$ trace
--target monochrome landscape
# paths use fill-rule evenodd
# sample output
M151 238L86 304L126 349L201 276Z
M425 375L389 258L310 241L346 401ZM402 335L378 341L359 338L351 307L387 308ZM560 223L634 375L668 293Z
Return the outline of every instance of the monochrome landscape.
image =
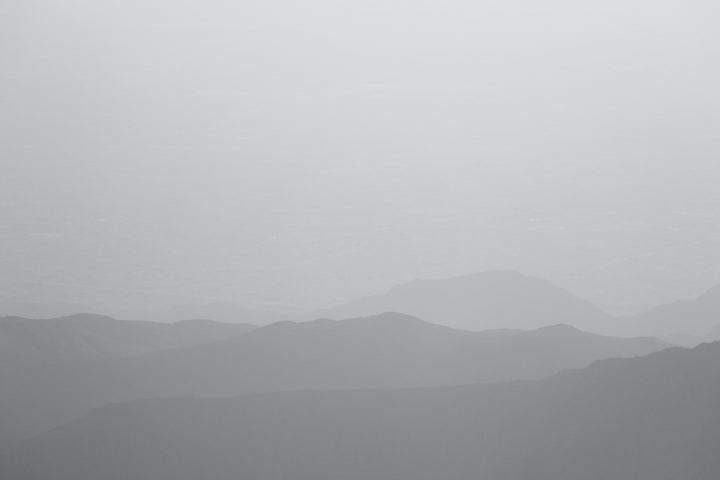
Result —
M719 5L708 0L306 0L25 0L1 6L0 26L0 480L720 480L720 65Z

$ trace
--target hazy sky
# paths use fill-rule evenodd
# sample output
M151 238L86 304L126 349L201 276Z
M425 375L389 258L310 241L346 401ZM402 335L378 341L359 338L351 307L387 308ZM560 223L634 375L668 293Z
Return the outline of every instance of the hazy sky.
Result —
M198 300L235 300L253 305L298 307L330 304L417 277L451 276L491 268L512 268L547 277L606 305L645 304L695 294L720 280L720 161L720 39L717 2L690 0L531 1L311 0L305 1L25 0L0 7L0 299L60 299L106 304L186 297Z

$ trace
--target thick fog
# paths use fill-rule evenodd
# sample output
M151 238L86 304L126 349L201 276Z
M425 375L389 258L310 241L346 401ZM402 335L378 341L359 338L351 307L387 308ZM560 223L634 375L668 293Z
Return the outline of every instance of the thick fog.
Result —
M271 309L307 309L328 306L416 278L435 278L510 267L548 278L614 311L627 311L698 294L720 280L718 209L720 73L716 3L708 1L411 1L407 0L317 1L26 0L4 4L0 18L0 167L0 300L59 301L118 307L225 301Z

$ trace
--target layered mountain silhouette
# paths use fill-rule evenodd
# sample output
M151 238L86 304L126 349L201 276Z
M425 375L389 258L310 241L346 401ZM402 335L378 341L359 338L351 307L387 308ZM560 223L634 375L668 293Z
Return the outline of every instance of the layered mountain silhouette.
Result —
M83 360L131 356L163 349L190 346L214 341L251 331L256 327L248 324L227 324L206 320L192 320L169 324L164 323L117 320L107 316L88 314L79 314L71 316L51 319L31 319L19 317L0 317L0 361L56 362L62 360Z
M474 330L505 328L531 329L556 324L568 324L586 330L604 333L615 329L614 319L594 305L544 280L512 271L489 271L476 274L439 280L418 280L395 287L385 293L357 300L341 306L313 313L314 317L343 318L372 315L387 311L396 311L419 317L431 322L453 327Z
M716 342L691 349L672 348L640 358L601 361L581 370L566 371L546 380L421 389L278 393L219 399L179 399L134 402L103 407L79 420L5 451L3 478L43 480L114 479L155 480L224 480L232 478L314 480L438 480L597 480L620 479L645 480L716 480L720 475L720 343Z
M565 324L596 333L625 336L656 336L681 345L694 345L707 334L708 330L720 321L720 286L711 289L696 299L684 300L656 307L638 315L617 317L608 314L593 304L545 280L513 271L497 270L444 279L418 280L396 286L384 293L363 298L336 307L299 314L270 312L252 309L230 303L193 304L177 305L165 309L117 311L120 317L149 321L172 322L198 318L209 319L225 323L246 323L261 325L287 320L306 321L322 318L339 319L375 315L390 311L400 312L450 327L477 331L502 328L529 329L558 324ZM44 318L51 312L77 313L88 307L72 304L23 304L7 304L10 312L39 312L38 318Z
M711 342L720 341L720 324L718 324L710 330L710 331L705 338L706 342Z
M185 348L170 349L132 357L91 362L59 362L49 365L23 365L21 369L0 365L0 429L8 436L21 436L40 432L84 414L90 409L106 403L160 397L214 397L263 392L312 389L420 387L543 378L564 369L583 367L601 358L638 356L667 347L664 342L649 338L623 339L590 334L562 325L530 331L505 330L486 332L461 331L428 323L404 314L389 313L376 316L339 321L323 320L303 323L281 322L221 341Z
M650 332L654 335L661 336L682 333L703 337L720 322L720 284L710 289L695 299L683 300L665 305L659 306L641 314L626 319L626 323L634 333L645 332Z
M238 304L227 302L201 303L181 303L165 307L117 306L110 306L100 307L87 304L72 302L51 302L40 300L36 301L6 301L0 302L0 317L18 317L34 319L50 319L62 317L68 317L80 314L91 314L109 316L117 319L173 323L186 320L203 319L213 320L223 323L240 323L258 325L264 325L289 318L290 314L268 311L246 307Z
M0 317L19 317L35 319L46 319L70 316L81 313L93 313L100 314L92 306L74 302L17 301L2 301L0 304Z
M620 317L609 315L591 303L545 280L512 271L488 271L465 276L433 280L419 280L394 287L385 293L356 300L344 305L317 312L312 315L336 318L373 314L384 311L397 311L418 316L432 322L459 328L478 330L493 328L535 328L560 323L598 333L623 336L655 336L683 346L695 346L706 336L708 331L720 322L720 285L711 288L695 299L683 300L656 307L636 315Z

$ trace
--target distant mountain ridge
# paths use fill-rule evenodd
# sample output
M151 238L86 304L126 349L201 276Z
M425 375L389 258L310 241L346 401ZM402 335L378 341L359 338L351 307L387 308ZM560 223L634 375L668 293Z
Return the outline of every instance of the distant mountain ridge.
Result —
M340 306L311 313L316 317L341 318L372 315L387 311L396 311L419 317L430 322L467 330L481 330L507 328L516 329L529 329L556 324L569 324L585 330L603 332L611 330L615 319L594 305L544 280L512 271L497 270L464 276L437 280L418 280L392 288L388 292L353 301Z
M189 304L148 311L128 311L121 317L153 321L172 322L196 318L205 318L228 323L248 323L263 325L288 320L295 321L322 318L340 319L375 315L390 311L406 313L434 323L465 330L512 329L532 329L555 324L569 324L586 331L610 335L633 336L655 336L672 339L686 345L695 343L687 335L702 339L714 325L720 323L720 286L713 287L695 299L682 300L671 304L659 306L637 315L618 317L612 316L593 304L545 280L510 270L493 270L458 277L417 280L390 288L386 292L355 300L339 306L302 313L281 313L256 310L230 303ZM61 308L73 308L66 303Z
M21 376L14 369L0 365L0 427L8 435L20 436L41 431L74 418L101 404L144 398L223 396L262 392L313 389L414 387L543 378L566 368L578 368L602 358L638 356L667 347L666 343L650 338L622 339L589 334L568 326L548 327L533 331L468 332L431 324L405 314L388 313L377 316L337 321L327 320L299 323L281 322L241 335L202 345L159 351L131 357L79 364L60 363L23 368ZM24 400L33 398L30 406Z
M0 360L45 362L63 360L90 360L137 355L163 349L183 347L214 341L252 331L256 326L244 324L226 324L205 320L190 320L173 324L150 322L118 320L104 315L86 314L76 314L71 316L49 319L31 319L19 317L0 317Z
M88 314L102 314L99 310L88 305L72 302L12 301L2 301L0 304L0 317L18 317L38 319L44 319L55 318L87 313Z
M624 319L633 326L634 332L645 331L653 331L657 335L667 335L679 333L684 333L704 337L713 328L720 323L720 284L709 289L696 298L678 301L673 303L656 307L646 312Z
M706 343L707 342L715 342L720 341L720 324L719 324L714 327L713 327L705 338Z
M0 301L0 317L19 317L37 319L49 319L84 314L89 314L107 316L123 320L129 320L172 323L185 320L200 319L208 319L224 323L243 323L259 325L268 324L288 318L290 314L268 311L246 307L235 303L226 302L186 303L170 305L166 307L116 307L108 306L102 307L95 305L71 302L39 301Z
M458 328L473 330L500 329L528 329L557 324L568 324L586 331L610 335L631 336L653 336L670 339L684 345L695 345L716 325L720 323L720 285L712 287L697 297L659 306L637 315L618 317L608 314L593 304L545 280L512 271L496 270L452 278L432 280L418 280L391 288L388 292L356 300L340 306L313 313L313 315L334 318L369 315L383 311L397 311L414 315L432 322Z

